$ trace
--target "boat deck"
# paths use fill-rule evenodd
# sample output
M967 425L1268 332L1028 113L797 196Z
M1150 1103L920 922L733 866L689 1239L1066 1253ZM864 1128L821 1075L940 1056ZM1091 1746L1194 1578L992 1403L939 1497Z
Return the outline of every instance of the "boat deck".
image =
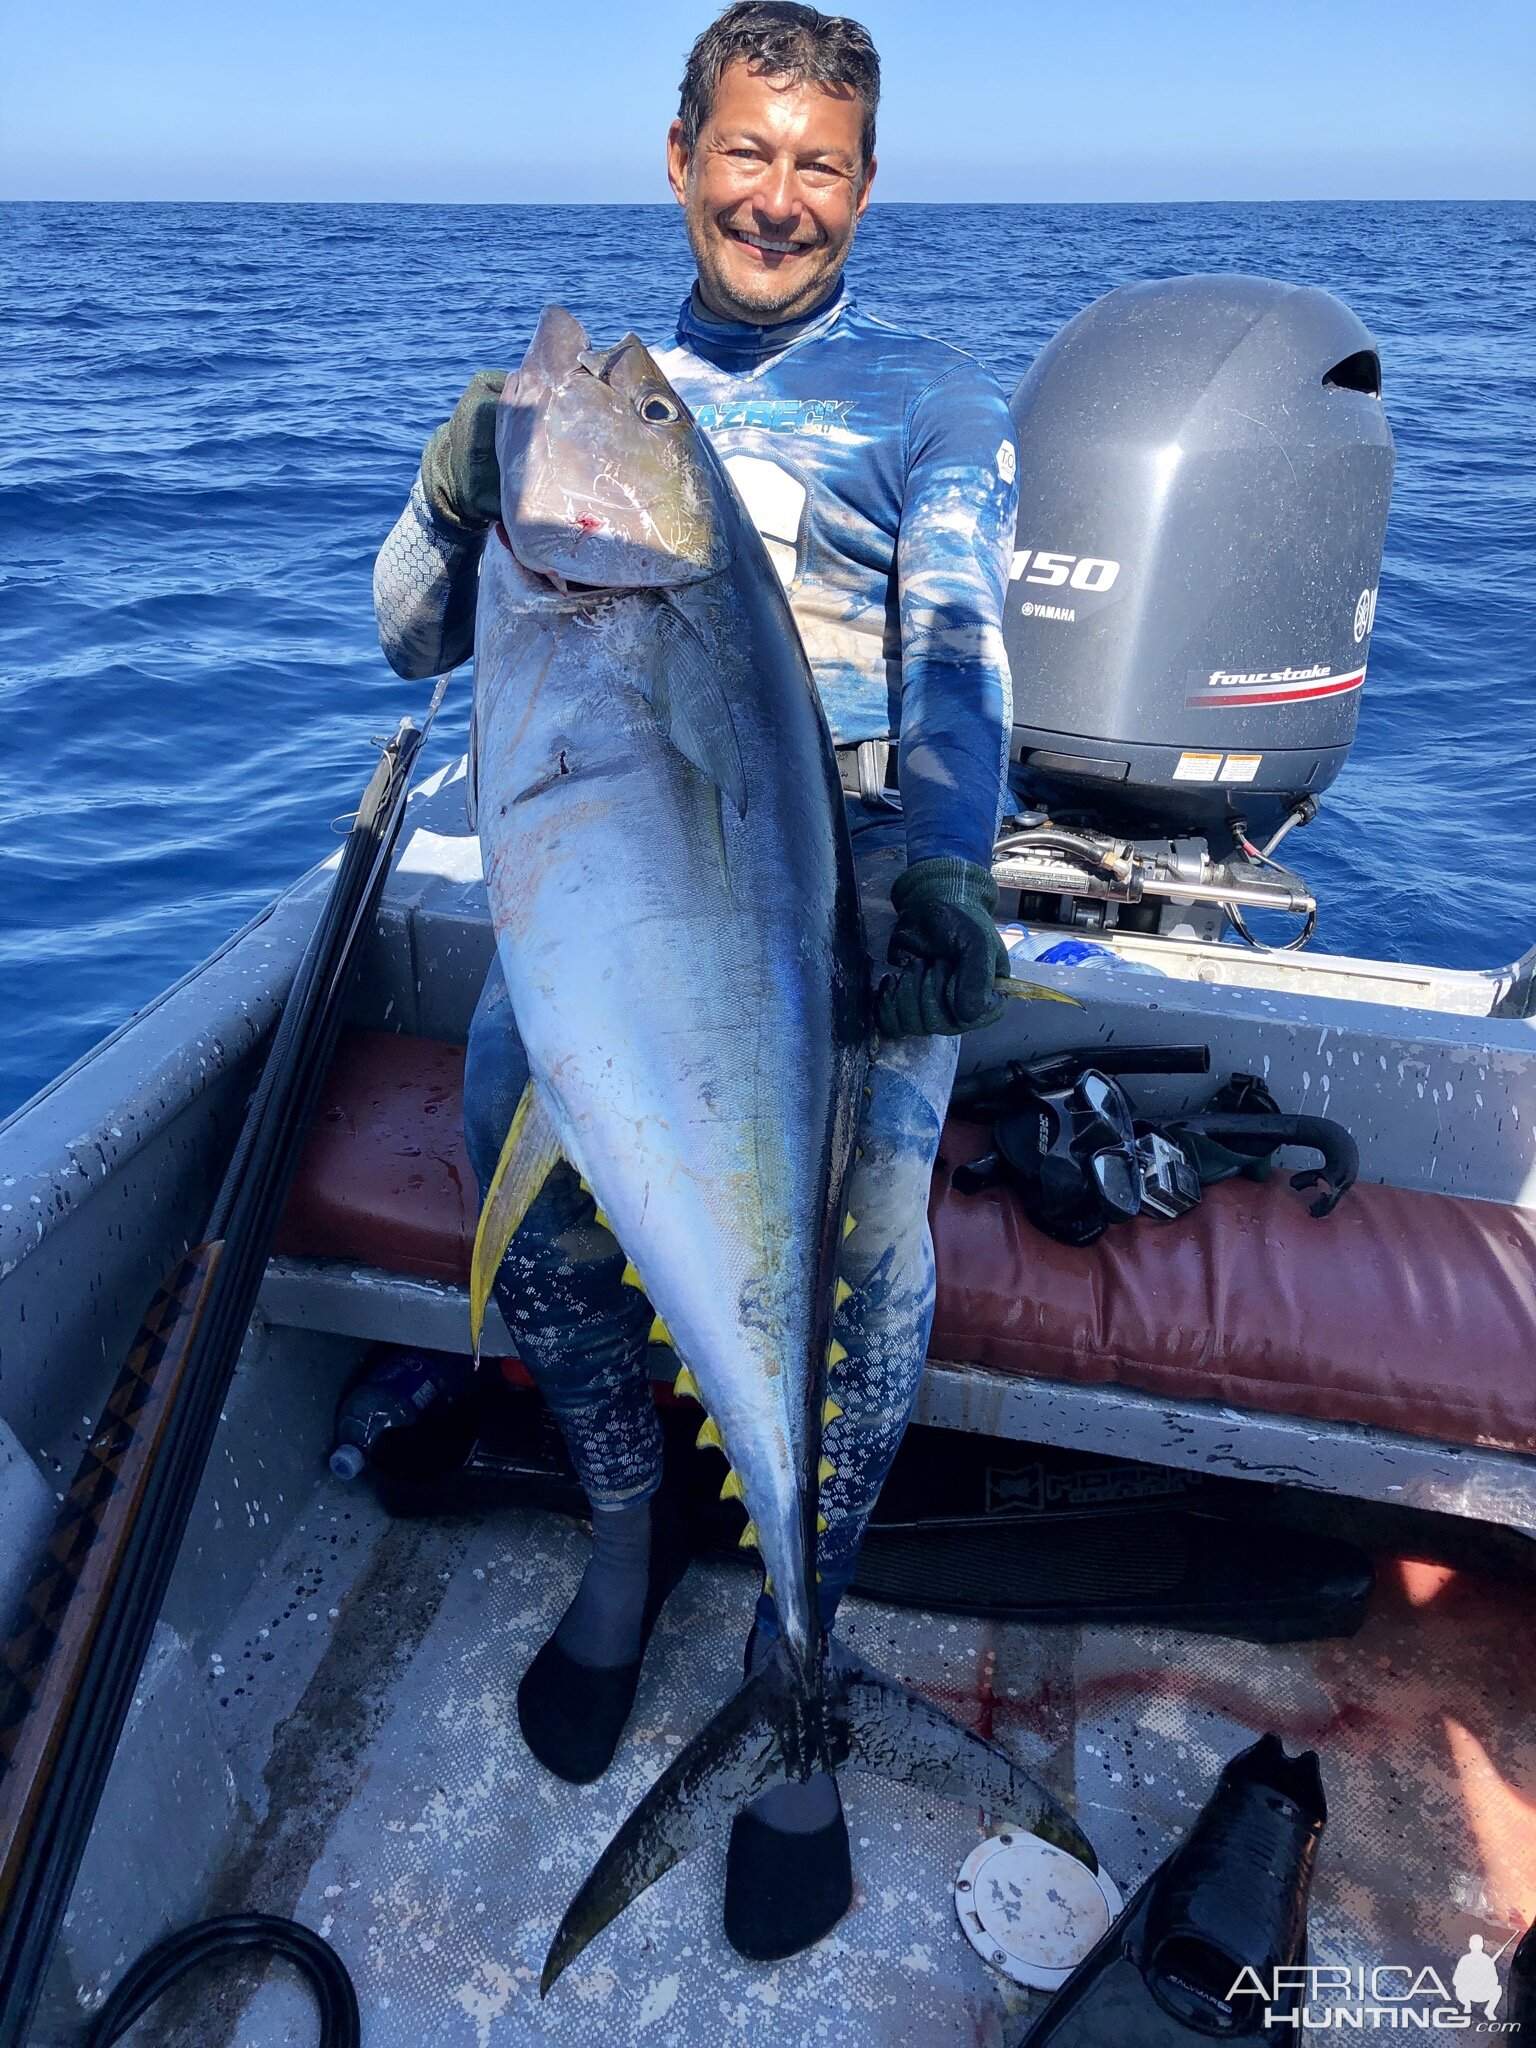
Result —
M848 2048L999 2048L1020 2041L1046 2000L996 1977L960 1935L950 1885L979 1834L978 1814L872 1778L844 1780L858 1884L853 1911L817 1950L774 1967L749 1965L726 1945L719 1922L724 1842L695 1854L601 1936L541 2005L537 1975L557 1915L627 1809L733 1683L756 1581L748 1568L699 1561L662 1616L616 1765L597 1786L573 1788L548 1777L522 1747L511 1704L515 1680L575 1588L587 1539L578 1523L521 1510L464 1521L390 1522L363 1490L326 1480L229 1625L207 1668L208 1703L253 1827L211 1904L292 1913L329 1936L354 1974L368 2048L517 2048L517 2044L833 2044ZM1330 1809L1310 1916L1312 1961L1433 1967L1445 1982L1473 1931L1496 1947L1536 1912L1536 1743L1527 1708L1533 1629L1527 1591L1439 1568L1384 1560L1370 1618L1355 1639L1266 1649L1163 1631L1030 1628L951 1619L849 1600L842 1631L850 1643L1000 1741L1071 1801L1125 1895L1174 1845L1207 1796L1221 1762L1266 1727L1321 1752ZM279 1970L251 1995L233 1975L168 2002L127 2037L140 2048L308 2048L316 2026L306 1993Z
M321 1479L335 1401L370 1340L463 1344L463 1303L451 1289L396 1274L285 1261L270 1276L59 1947L64 2026L34 2048L79 2040L75 1986L100 1996L155 1933L213 1910L290 1912L330 1934L358 1984L367 2048L519 2048L522 2043L687 2044L1013 2044L1045 2001L997 1978L961 1937L950 1890L979 1818L872 1779L845 1781L860 1889L853 1912L815 1952L769 1969L736 1958L718 1927L724 1843L700 1851L597 1940L542 2006L536 1980L551 1930L580 1878L642 1790L733 1684L754 1583L747 1566L701 1562L663 1616L615 1769L586 1791L547 1778L523 1751L511 1706L514 1682L576 1585L585 1540L577 1525L524 1512L456 1522L391 1523L367 1494ZM994 1735L1071 1802L1125 1893L1167 1853L1209 1794L1221 1763L1265 1728L1321 1751L1331 1807L1311 1916L1314 1961L1449 1972L1475 1932L1494 1948L1536 1915L1536 1740L1528 1707L1533 1627L1529 1588L1389 1562L1365 1627L1354 1640L1267 1650L1167 1632L1002 1627L849 1603L843 1630L855 1647ZM318 871L8 1123L0 1298L6 1381L0 1436L0 1530L14 1562L39 1540L144 1308L180 1243L195 1238L325 879ZM1536 1034L1527 1016L1492 1015L1494 978L1479 977L1480 998L1357 963L1301 963L1239 985L1208 985L1201 963L1157 983L1107 970L1045 968L1088 1007L1023 1005L966 1051L978 1063L1087 1043L1209 1043L1218 1070L1262 1073L1286 1104L1338 1117L1359 1139L1365 1179L1531 1209ZM938 1363L924 1390L924 1421L1533 1529L1530 1457L1105 1386L1061 1387ZM348 1015L358 1026L460 1045L492 947L475 841L464 833L460 766L423 788ZM316 2024L306 1996L277 1972L247 2002L230 1976L222 2022L207 1977L140 2022L136 2048L312 2048Z

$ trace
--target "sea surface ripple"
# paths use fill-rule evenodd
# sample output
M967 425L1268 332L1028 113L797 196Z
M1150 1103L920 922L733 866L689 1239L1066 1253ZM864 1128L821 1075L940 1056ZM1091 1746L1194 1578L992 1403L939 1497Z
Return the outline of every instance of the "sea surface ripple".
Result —
M423 709L426 689L395 679L378 653L369 598L372 557L406 495L423 441L475 368L517 361L542 303L563 301L600 337L665 337L690 275L680 224L670 207L79 205L5 207L0 318L7 368L0 404L0 670L8 746L0 793L0 966L6 1024L0 1062L2 1115L205 955L333 844L332 821L354 804L374 759L370 736ZM1294 856L1323 899L1320 947L1464 967L1505 963L1536 939L1527 875L1536 795L1536 462L1536 208L1529 204L875 206L861 233L850 276L866 305L972 348L1010 388L1058 325L1120 282L1191 271L1244 271L1328 287L1342 296L1379 336L1399 467L1357 752ZM465 744L468 673L453 689L431 751L439 761Z

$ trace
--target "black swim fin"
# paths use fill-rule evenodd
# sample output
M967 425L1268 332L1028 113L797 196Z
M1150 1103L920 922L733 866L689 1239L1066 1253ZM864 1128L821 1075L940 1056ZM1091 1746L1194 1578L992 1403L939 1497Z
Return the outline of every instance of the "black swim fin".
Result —
M635 1898L713 1831L723 1834L736 1813L771 1784L819 1769L868 1771L961 1801L974 1802L997 1819L1008 1819L1056 1844L1097 1872L1097 1863L1089 1841L1057 1801L1014 1760L902 1684L860 1661L834 1640L828 1643L819 1701L808 1697L782 1643L672 1762L625 1821L570 1904L549 1948L539 1986L544 1995L577 1954Z
M1275 1973L1305 1960L1307 1897L1327 1807L1315 1752L1288 1757L1276 1735L1268 1734L1227 1764L1188 1838L1146 1882L1114 1925L1068 1979L1027 2038L1027 2048L1174 2048L1198 2039L1296 2041L1300 1991L1276 1987Z

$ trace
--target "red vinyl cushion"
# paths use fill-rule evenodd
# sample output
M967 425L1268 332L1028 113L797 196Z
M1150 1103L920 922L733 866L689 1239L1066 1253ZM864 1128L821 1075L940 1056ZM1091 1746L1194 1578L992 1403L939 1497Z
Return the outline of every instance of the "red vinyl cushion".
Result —
M344 1031L317 1109L274 1247L281 1254L357 1261L395 1272L450 1282L467 1282L478 1212L478 1191L462 1137L464 1047L369 1029Z
M1198 1211L1170 1224L1147 1220L1114 1229L1087 1251L1061 1247L1035 1230L1006 1192L961 1195L949 1184L954 1167L986 1149L986 1131L953 1118L947 1126L930 1203L939 1283L931 1355L1054 1380L1123 1385L1157 1395L1382 1427L1441 1441L1536 1451L1536 1215L1505 1205L1357 1184L1331 1218L1316 1220L1282 1173L1265 1185L1233 1180L1208 1191ZM286 1255L343 1259L437 1280L467 1281L478 1195L462 1142L462 1047L382 1032L348 1031L329 1075L275 1248Z
M1536 1215L1512 1206L1358 1183L1329 1218L1316 1219L1282 1172L1263 1184L1239 1179L1209 1189L1197 1211L1168 1224L1147 1217L1113 1229L1087 1250L1061 1246L1032 1227L1011 1195L994 1189L967 1196L950 1185L955 1167L989 1149L986 1129L950 1119L930 1199L939 1289L930 1355L1048 1379L1131 1387L1153 1395L1213 1400L1268 1412L1371 1425L1442 1441L1536 1451Z

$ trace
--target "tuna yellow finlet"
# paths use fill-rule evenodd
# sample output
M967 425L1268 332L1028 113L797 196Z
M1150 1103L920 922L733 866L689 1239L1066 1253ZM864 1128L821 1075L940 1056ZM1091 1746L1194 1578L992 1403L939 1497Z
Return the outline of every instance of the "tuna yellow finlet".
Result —
M834 1309L839 1308L851 1298L854 1291L852 1287L841 1275L837 1280L834 1293Z
M734 1469L729 1469L721 1487L719 1496L720 1500L744 1499L744 1491L739 1478Z
M839 1404L829 1396L824 1402L822 1414L823 1428L843 1416L845 1412Z
M845 1218L842 1233L844 1241L851 1234L857 1226L853 1215L849 1213Z
M611 1229L608 1217L598 1206L594 1212L594 1220L597 1224L606 1229Z
M823 1456L820 1460L818 1471L818 1484L824 1484L835 1476L837 1469L827 1457Z
M622 1284L638 1289L643 1291L643 1282L633 1262L627 1261L621 1276Z
M839 1341L833 1339L829 1347L827 1361L828 1367L833 1368L846 1360L849 1354Z
M672 1346L672 1340L666 1325L662 1318L658 1315L653 1318L648 1334L648 1343Z
M748 1521L738 1541L738 1547L747 1548L758 1548L758 1533L754 1522Z
M680 1364L672 1385L674 1394L681 1398L689 1398L697 1401L701 1399L700 1390L696 1381L686 1364Z
M724 1447L718 1428L713 1418L706 1415L695 1440L697 1447L702 1448L708 1447L723 1451Z
M818 1534L826 1532L829 1526L827 1518L823 1513L818 1512L816 1525Z

